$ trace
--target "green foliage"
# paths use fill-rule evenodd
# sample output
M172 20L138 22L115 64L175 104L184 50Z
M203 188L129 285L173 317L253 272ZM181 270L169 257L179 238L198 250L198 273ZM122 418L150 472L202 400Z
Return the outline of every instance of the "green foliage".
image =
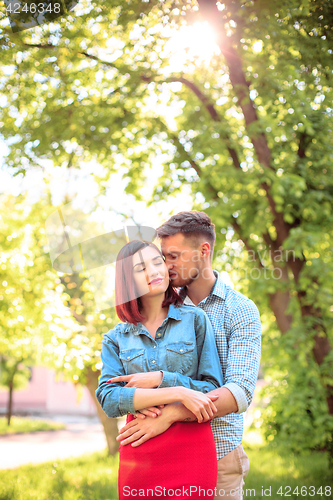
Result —
M332 16L329 2L300 0L278 2L229 0L210 21L218 36L219 51L195 52L183 42L189 35L184 26L205 19L204 2L184 1L176 5L172 2L131 0L127 2L86 1L78 6L74 14L38 29L12 35L3 22L1 35L3 72L0 84L3 96L1 115L2 135L11 143L7 161L14 174L23 175L27 170L48 160L56 167L61 166L77 171L91 159L99 163L94 176L105 189L112 181L112 174L121 167L128 182L127 191L139 197L150 165L157 159L163 164L164 170L152 195L151 202L182 194L185 185L192 191L195 209L204 209L215 222L217 234L217 268L230 272L237 289L256 300L265 323L264 343L275 345L275 351L264 350L263 363L272 381L287 380L289 399L280 390L269 402L270 427L284 436L283 420L305 422L297 428L300 439L295 439L295 447L321 446L332 430L326 400L333 396L331 347L333 342L332 297L333 158L332 109ZM82 310L84 289L85 277L80 276L76 295L70 292L63 277L59 277L72 311L82 316L77 333L55 334L53 341L60 365L80 379L84 372L82 359L96 368L100 329L105 318L93 325L87 318L94 315L89 299ZM313 367L313 349L321 343L320 339L327 339L324 360ZM306 433L312 417L316 419L316 435L311 441ZM176 45L170 44L175 33L184 33ZM324 429L318 423L322 411ZM310 371L305 375L304 358Z
M1 208L1 216L0 221L1 229L0 243L2 250L0 261L0 279L2 286L0 297L0 384L8 388L19 389L24 387L31 375L30 367L41 362L42 358L43 347L49 340L48 322L46 316L55 299L54 290L54 274L49 268L49 260L44 248L46 242L43 236L44 232L42 215L47 213L47 207L43 201L35 205L29 206L23 195L18 197L2 196L0 200Z
M38 364L46 364L62 373L71 381L85 383L85 372L87 367L98 370L100 362L100 346L102 334L109 330L116 320L113 310L97 315L92 286L86 276L58 273L52 268L45 233L45 220L55 209L46 198L32 205L25 195L16 198L3 196L0 200L1 210L1 229L0 244L3 250L0 259L0 281L3 287L0 298L0 385L8 387L13 380L14 389L24 388L31 374L29 367Z
M271 377L267 379L271 381L269 386L263 389L261 395L264 400L269 401L269 405L261 410L261 414L255 422L262 427L265 437L270 443L277 438L278 442L297 453L305 451L328 449L332 443L333 425L333 419L327 412L324 392L314 366L311 371L307 366L300 370L299 363L291 362L288 368L289 373L280 373L277 369L274 373L274 381ZM308 436L305 443L304 436Z
M56 370L64 374L67 379L82 384L86 384L87 368L97 372L101 368L100 353L102 336L118 322L114 308L99 310L99 302L95 300L96 289L103 284L87 270L80 273L71 273L69 268L67 273L58 271L55 280L57 293L62 297L69 323L68 327L64 330L61 325L52 325L53 334L50 343L46 348L48 353L47 360ZM89 237L106 232L84 212L78 215L82 218L75 221L80 226L74 229L76 241L83 241ZM104 249L99 242L99 248L95 250L100 258L99 252L108 257L110 253L110 247Z

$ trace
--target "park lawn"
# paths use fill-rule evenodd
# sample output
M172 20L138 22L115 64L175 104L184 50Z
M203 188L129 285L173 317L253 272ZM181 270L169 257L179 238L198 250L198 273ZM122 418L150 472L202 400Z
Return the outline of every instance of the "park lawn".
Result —
M63 460L30 466L23 466L14 470L0 471L0 500L117 500L117 481L118 455L114 457L107 456L106 452L97 452L77 458ZM290 499L310 498L323 500L332 497L332 477L329 472L327 454L318 452L302 457L293 455L288 450L245 440L244 445L251 461L251 469L246 482L244 498L252 498L256 499L269 498L273 500L285 498ZM303 495L300 493L303 485Z
M259 442L255 442L248 440L246 436L243 442L243 446L250 459L250 471L244 489L244 498L253 498L258 499L269 498L272 500L292 499L294 500L303 498L312 499L320 499L324 500L333 498L333 471L329 470L328 454L321 452L314 452L301 456L293 453L285 447L278 446L274 443L265 445Z
M23 417L19 417L13 416L11 420L11 424L9 427L7 424L7 418L3 417L0 417L0 435L4 435L16 433L26 433L38 431L44 431L64 429L65 425L61 423L54 422L49 420L37 420L29 418Z
M36 465L27 465L11 470L0 470L0 500L114 500L118 499L117 490L118 456L107 456L106 451L82 455L81 457L54 461Z

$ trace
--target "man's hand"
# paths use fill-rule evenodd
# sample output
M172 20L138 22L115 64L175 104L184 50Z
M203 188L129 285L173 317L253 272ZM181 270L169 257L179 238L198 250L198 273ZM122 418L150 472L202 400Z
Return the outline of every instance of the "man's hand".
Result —
M162 381L163 375L161 371L155 371L151 372L136 373L131 375L129 375L116 377L112 378L107 381L109 383L126 382L125 387L150 388L155 388L159 386Z
M197 391L183 387L179 387L178 389L180 396L180 400L186 408L194 414L198 421L198 423L205 422L213 418L217 412L217 409L213 402L219 398L219 395L210 393L208 394L204 394L198 391Z
M159 418L145 418L144 420L136 418L123 427L120 431L120 433L117 437L116 440L121 442L121 445L126 445L132 443L133 448L139 446L150 439L166 431L170 427L173 422L165 411Z

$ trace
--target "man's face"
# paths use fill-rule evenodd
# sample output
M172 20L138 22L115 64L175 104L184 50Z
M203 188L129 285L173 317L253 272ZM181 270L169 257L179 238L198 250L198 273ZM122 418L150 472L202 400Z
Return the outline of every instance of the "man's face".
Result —
M172 286L176 287L187 286L189 285L199 276L201 268L200 246L198 249L193 248L191 240L186 238L183 234L178 233L172 236L164 237L161 240L161 247L169 273Z

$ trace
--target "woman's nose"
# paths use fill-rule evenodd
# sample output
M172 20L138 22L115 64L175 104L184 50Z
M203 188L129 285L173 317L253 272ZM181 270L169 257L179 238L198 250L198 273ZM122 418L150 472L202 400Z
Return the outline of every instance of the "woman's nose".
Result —
M150 265L147 270L148 274L148 275L150 278L156 276L158 274L158 270L154 265Z

